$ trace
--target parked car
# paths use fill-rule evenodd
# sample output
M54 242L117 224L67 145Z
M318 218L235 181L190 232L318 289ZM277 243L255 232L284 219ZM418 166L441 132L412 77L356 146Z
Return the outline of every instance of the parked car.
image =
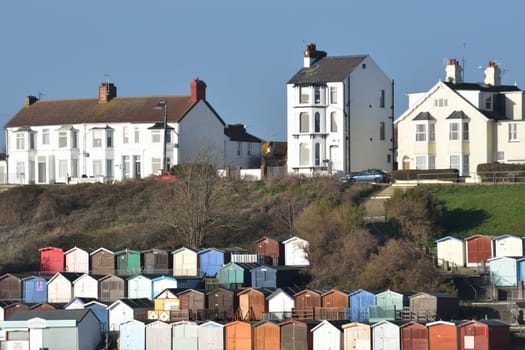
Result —
M359 181L379 183L384 183L389 182L389 177L387 173L379 169L368 169L362 171L350 174L344 176L339 180L342 182L354 182Z
M161 174L156 176L155 179L155 180L159 181L178 180L179 178L179 177L170 171L166 171L168 172L164 172Z

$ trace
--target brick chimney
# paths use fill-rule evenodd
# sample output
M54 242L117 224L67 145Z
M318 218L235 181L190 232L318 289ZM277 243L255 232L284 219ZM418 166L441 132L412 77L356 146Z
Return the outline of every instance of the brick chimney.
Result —
M204 81L200 80L197 76L190 84L191 94L191 101L195 103L196 102L200 100L206 100L206 88L207 86Z
M28 107L35 103L39 100L37 97L33 96L29 95L31 96L26 96L25 100L24 101L24 107Z
M454 84L458 84L463 82L462 79L462 67L461 67L456 59L453 58L448 60L448 63L446 67L446 82L449 82Z
M116 86L112 83L106 82L108 83L101 83L99 87L99 103L106 103L110 101L114 98L117 97L117 90Z
M316 45L313 43L308 43L304 52L304 67L308 68L309 67L317 61L322 58L326 57L327 53L324 51L319 51L316 49Z
M487 66L484 72L485 76L484 83L488 85L495 86L497 86L501 84L501 71L500 69L495 62L491 60L492 61L489 61Z

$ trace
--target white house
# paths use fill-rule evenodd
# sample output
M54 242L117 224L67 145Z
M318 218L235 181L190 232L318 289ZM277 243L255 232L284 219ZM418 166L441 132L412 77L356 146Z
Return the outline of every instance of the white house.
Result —
M180 163L194 161L213 161L217 167L245 165L237 155L232 159L226 158L225 149L230 147L230 142L237 144L238 140L232 141L226 136L225 123L206 99L206 84L197 78L190 83L191 95L184 96L117 97L117 87L109 82L100 84L98 98L73 99L45 101L32 96L26 98L24 107L6 124L7 182L19 184L39 184L87 181L82 178L104 181L143 178L157 173L161 170ZM242 143L241 148L250 148Z
M308 44L304 53L304 66L287 82L287 110L288 170L289 174L343 174L370 168L377 168L385 170L393 170L393 82L379 67L369 55L339 56L327 56L326 52L317 50L315 44Z
M172 332L171 325L158 320L153 322L146 325L145 328L146 346L146 350L152 350L156 349L163 350L171 350L172 336Z
M127 282L128 290L128 298L147 298L151 300L153 292L152 287L152 278L142 275L139 275L128 278Z
M241 168L259 168L261 161L261 146L262 140L248 133L245 126L241 124L227 124L224 126L225 142L225 159L227 159L227 163L225 165L233 169L237 166Z
M203 323L198 326L198 332L197 336L198 340L198 349L219 350L224 349L224 325L213 321L208 321Z
M491 60L485 70L485 78L483 83L468 83L463 81L462 69L456 59L450 59L447 64L445 81L439 81L429 91L409 93L409 107L395 122L397 129L397 160L401 169L457 169L461 176L475 178L478 164L497 162L508 163L525 163L525 123L523 116L525 103L524 92L514 85L502 85L500 68Z

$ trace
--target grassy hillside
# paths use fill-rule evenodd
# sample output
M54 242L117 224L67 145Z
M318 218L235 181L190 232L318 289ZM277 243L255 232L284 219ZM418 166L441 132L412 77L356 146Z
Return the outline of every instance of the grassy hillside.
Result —
M507 233L519 235L525 235L525 185L517 184L515 185L459 185L427 186L435 195L446 201L447 212L442 223L446 230L446 234L458 236L469 236L475 234L497 235Z

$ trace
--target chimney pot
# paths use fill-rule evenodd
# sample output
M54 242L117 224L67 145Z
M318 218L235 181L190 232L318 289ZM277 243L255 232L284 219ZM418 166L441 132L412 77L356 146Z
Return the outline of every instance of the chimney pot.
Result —
M28 107L37 102L39 99L35 96L30 95L25 98L24 105L26 107Z
M195 103L196 102L200 100L206 100L206 88L207 86L204 81L200 80L197 76L190 84L191 96L191 101Z
M462 83L462 68L459 64L459 62L454 58L448 59L448 63L446 67L446 81L455 84Z
M99 87L99 103L106 103L110 101L114 98L117 97L117 90L116 86L112 83L107 82L105 83L101 83Z
M485 76L484 83L488 85L495 86L497 86L501 84L501 71L496 62L491 60L490 62L489 60L487 67L484 72Z

